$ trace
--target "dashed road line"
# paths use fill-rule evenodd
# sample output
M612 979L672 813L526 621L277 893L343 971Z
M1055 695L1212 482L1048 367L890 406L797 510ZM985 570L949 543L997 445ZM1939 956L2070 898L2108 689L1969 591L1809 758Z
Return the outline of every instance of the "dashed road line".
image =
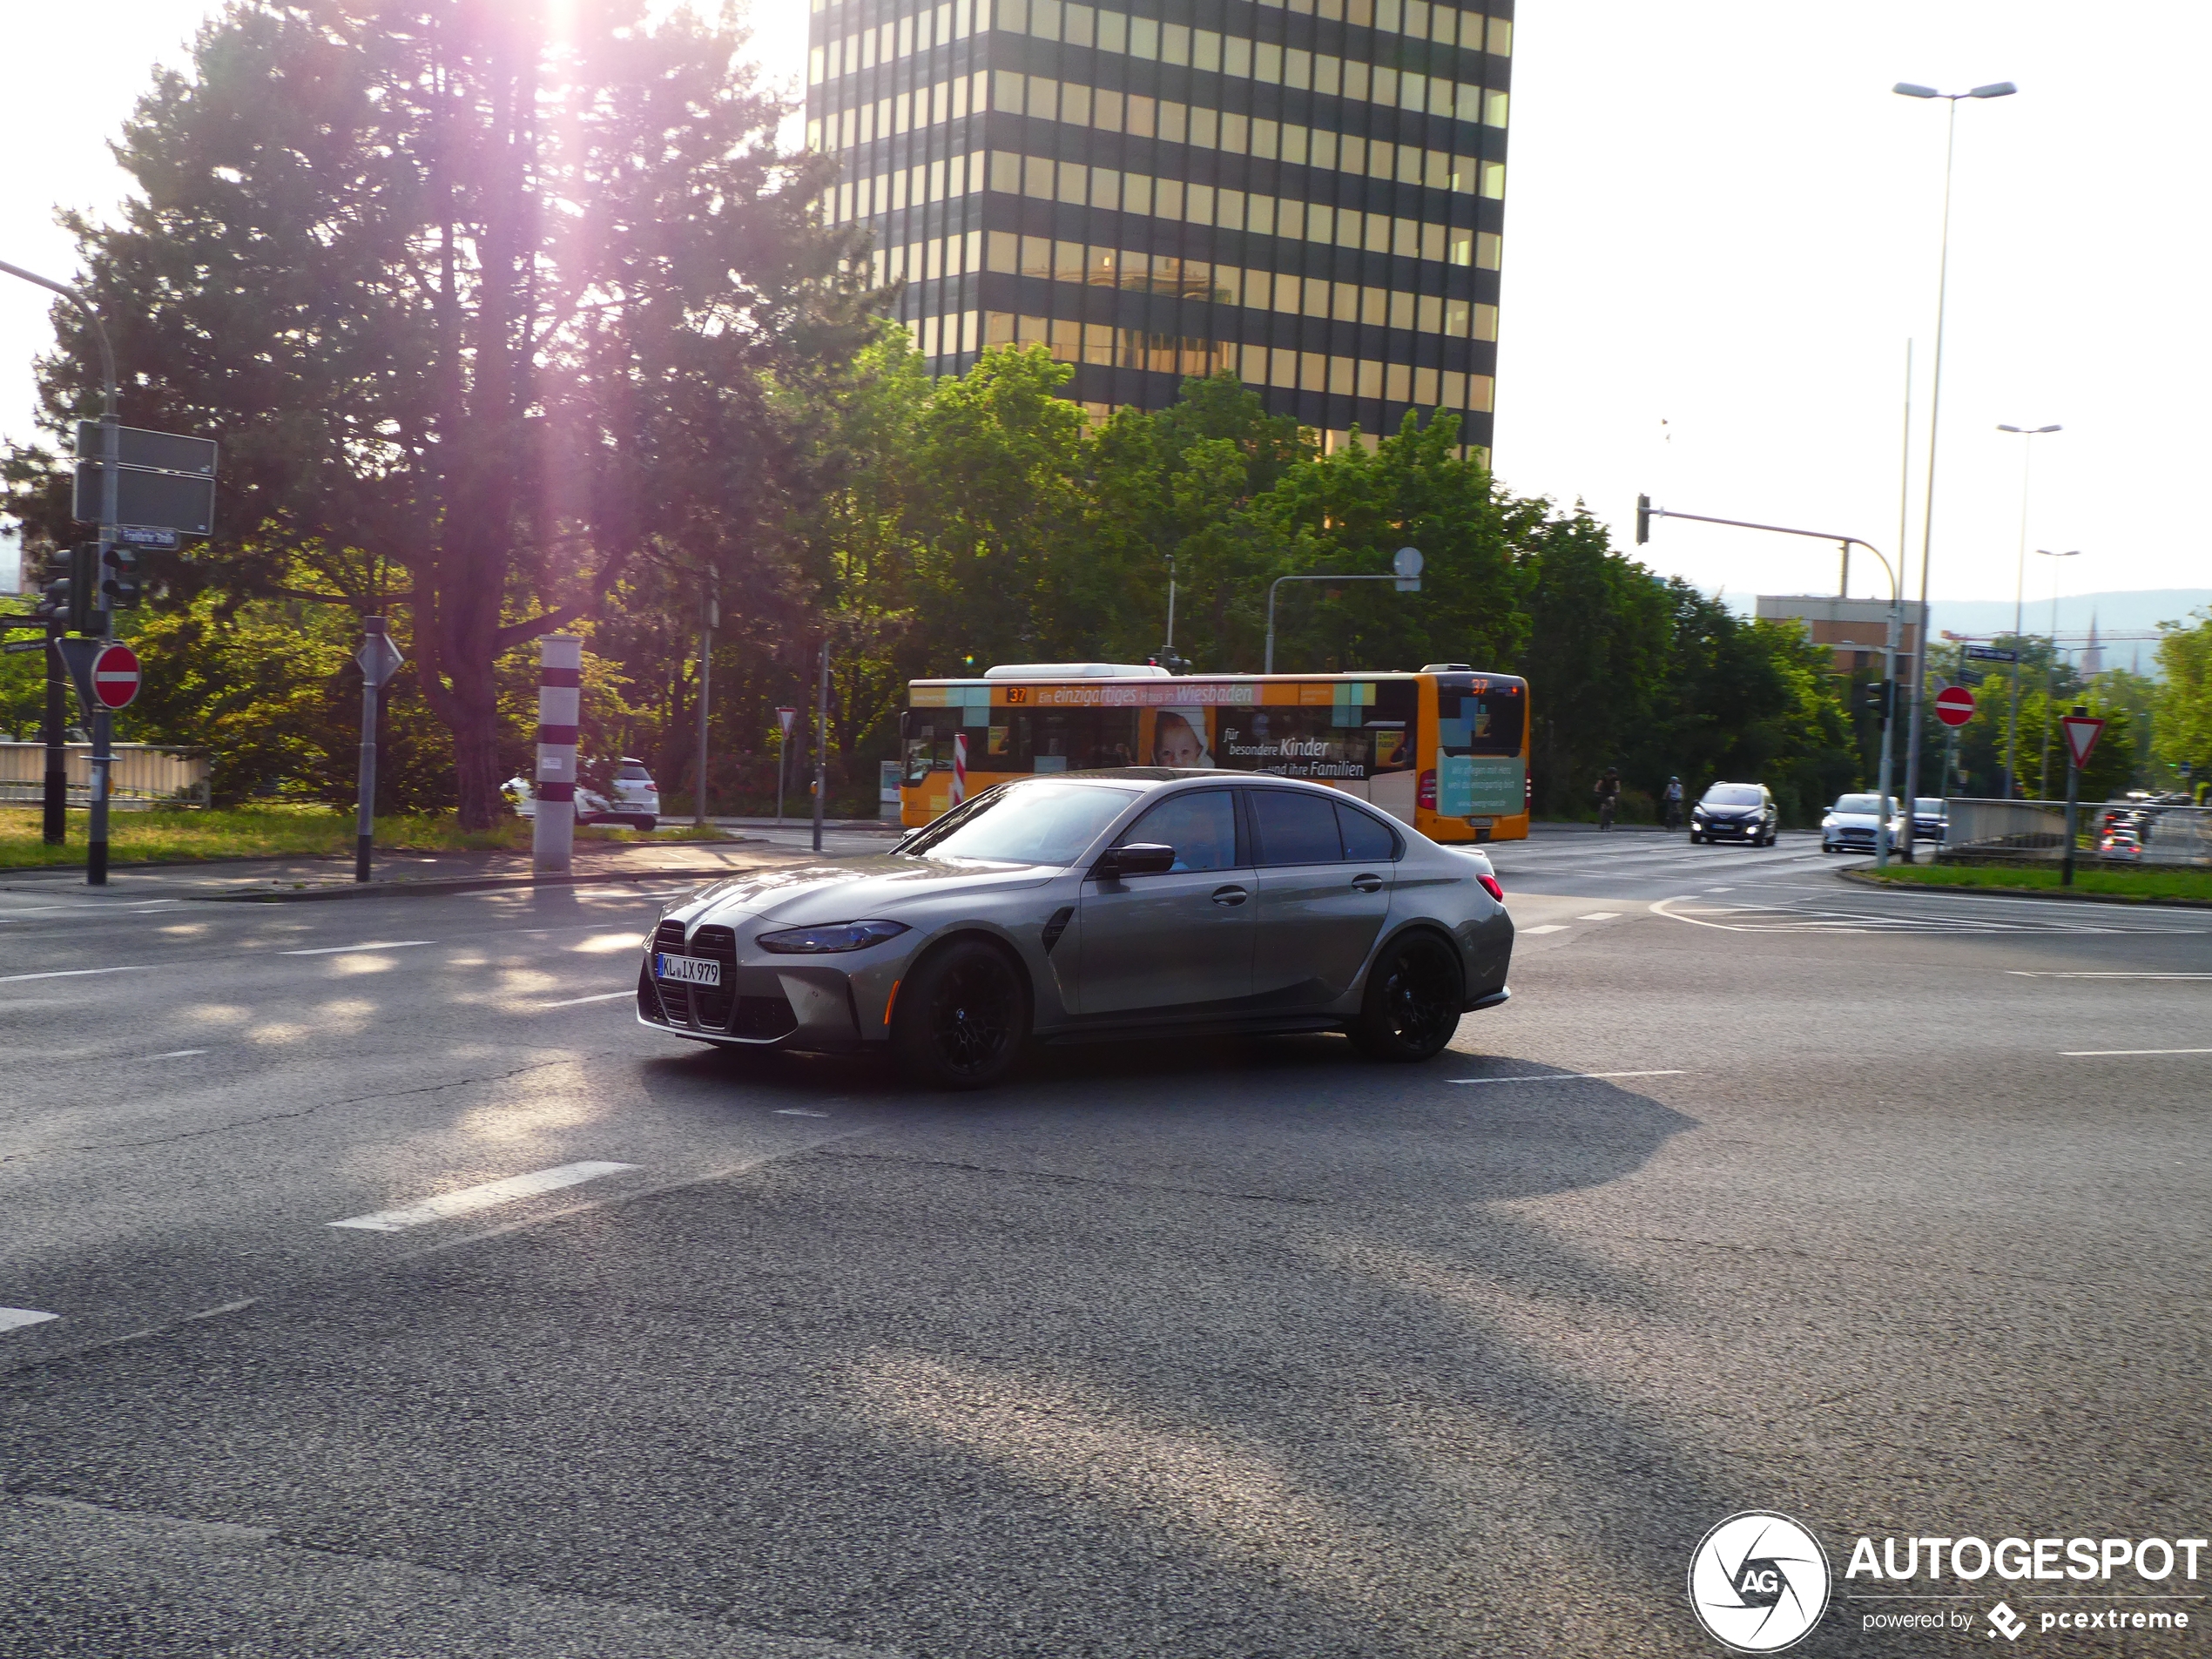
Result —
M274 954L286 956L308 956L327 954L366 953L433 945L439 941L416 940L412 941L373 942L350 945L284 950Z
M112 967L65 970L52 970L0 976L0 983L17 982L138 971L152 971L153 965L122 965Z
M1565 924L1545 924L1519 929L1518 934L1522 936L1528 936L1550 934L1567 930Z
M1482 1077L1445 1080L1450 1083L1461 1085L1531 1082L1543 1082L1665 1076L1689 1075L1687 1071L1680 1069L1647 1069L1584 1073L1569 1073L1536 1074L1494 1077Z
M1615 912L1597 912L1581 915L1578 920L1588 921L1602 921L1615 919L1622 914Z
M630 1163L610 1162L578 1162L445 1193L411 1206L346 1218L327 1224L330 1227L375 1231L395 1231L545 1193L637 1167Z
M22 1308L0 1307L0 1332L25 1327L55 1320L61 1316L49 1312Z
M2212 1054L2212 1048L2179 1048L2087 1051L2060 1051L2061 1057L2099 1057L2167 1055L2190 1055Z
M634 989L626 988L618 990L546 1002L536 1005L543 1009L550 1009L610 1001L633 996Z
M2005 970L2009 976L2074 980L2127 980L2188 981L2212 981L2212 973L2139 971L2067 971Z

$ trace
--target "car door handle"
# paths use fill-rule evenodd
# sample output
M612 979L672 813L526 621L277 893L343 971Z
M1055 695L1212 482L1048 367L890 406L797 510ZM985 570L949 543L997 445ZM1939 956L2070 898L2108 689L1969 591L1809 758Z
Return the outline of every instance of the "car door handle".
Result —
M1352 878L1351 885L1357 890L1366 894L1372 894L1380 891L1384 884L1381 877L1370 873L1362 873Z
M1249 895L1246 889L1239 886L1229 885L1217 889L1211 896L1215 903L1228 907L1233 907L1243 904Z

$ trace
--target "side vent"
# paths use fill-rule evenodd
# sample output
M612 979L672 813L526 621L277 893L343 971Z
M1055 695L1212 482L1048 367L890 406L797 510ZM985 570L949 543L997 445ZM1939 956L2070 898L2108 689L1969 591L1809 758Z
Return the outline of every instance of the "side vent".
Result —
M1073 907L1062 907L1053 914L1044 925L1042 933L1042 945L1047 954L1051 953L1072 921L1074 913Z

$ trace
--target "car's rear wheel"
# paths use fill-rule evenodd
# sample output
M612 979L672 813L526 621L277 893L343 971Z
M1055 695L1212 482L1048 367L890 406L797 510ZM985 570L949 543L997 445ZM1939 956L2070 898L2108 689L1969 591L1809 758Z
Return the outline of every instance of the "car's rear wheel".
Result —
M901 1072L914 1082L938 1088L974 1089L997 1082L1012 1069L1029 1033L1030 996L1024 975L1003 952L978 940L957 941L927 956L898 988L890 1046Z
M632 818L631 822L634 827L644 833L651 833L657 829L657 819L650 815L639 815Z
M1351 1028L1352 1040L1364 1054L1379 1060L1404 1062L1425 1062L1442 1050L1456 1032L1465 1000L1461 967L1455 949L1434 934L1420 932L1407 934L1385 947L1370 973L1361 1013Z

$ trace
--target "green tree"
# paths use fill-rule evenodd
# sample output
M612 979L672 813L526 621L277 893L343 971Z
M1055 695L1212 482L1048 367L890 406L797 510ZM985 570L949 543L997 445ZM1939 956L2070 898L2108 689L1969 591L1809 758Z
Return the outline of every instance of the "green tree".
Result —
M70 220L132 380L128 419L219 436L226 448L218 540L164 572L180 588L269 594L304 570L315 595L354 607L408 607L422 697L451 733L463 822L489 823L502 773L500 660L513 646L589 614L647 550L696 571L755 556L786 512L769 377L802 375L858 346L859 277L840 273L858 238L822 230L811 216L828 163L780 154L772 138L783 109L756 84L736 28L681 11L651 23L644 0L586 0L560 10L451 0L237 0L199 35L192 74L161 73L117 146L137 190L113 226ZM43 367L50 422L84 408L81 325L57 307L64 349Z
M2198 785L2212 774L2212 611L2197 612L2191 625L2170 623L2161 624L2157 656L2160 684L2155 703L2153 752L2158 762L2177 779L2181 766L2191 767L2190 780Z

